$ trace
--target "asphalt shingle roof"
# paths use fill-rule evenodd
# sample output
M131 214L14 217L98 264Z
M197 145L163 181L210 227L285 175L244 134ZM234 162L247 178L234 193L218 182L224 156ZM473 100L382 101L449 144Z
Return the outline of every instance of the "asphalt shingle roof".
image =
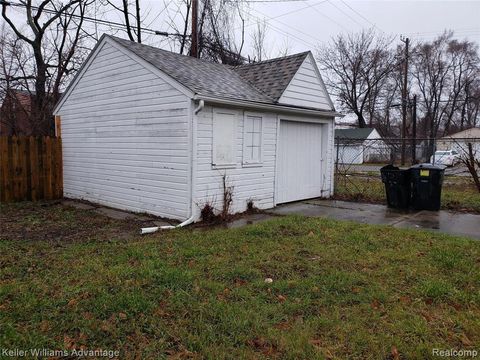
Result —
M309 52L306 52L271 60L234 67L217 63L213 63L187 56L174 53L150 46L111 36L107 36L113 40L172 77L181 84L195 93L203 95L267 103L276 103Z
M258 89L269 96L275 101L279 99L295 74L307 56L309 52L301 53L265 61L242 65L233 68L243 78L250 82Z

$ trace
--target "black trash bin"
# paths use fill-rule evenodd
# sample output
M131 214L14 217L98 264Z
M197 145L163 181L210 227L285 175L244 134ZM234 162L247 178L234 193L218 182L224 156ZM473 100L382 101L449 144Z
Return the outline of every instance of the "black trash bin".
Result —
M411 194L410 169L400 169L392 165L388 165L380 168L382 181L385 185L385 187L388 207L405 209L408 208L410 203Z
M415 165L410 168L411 172L412 186L412 205L414 209L421 210L430 210L437 211L440 209L441 201L441 191L445 167L441 166L425 163L421 164Z

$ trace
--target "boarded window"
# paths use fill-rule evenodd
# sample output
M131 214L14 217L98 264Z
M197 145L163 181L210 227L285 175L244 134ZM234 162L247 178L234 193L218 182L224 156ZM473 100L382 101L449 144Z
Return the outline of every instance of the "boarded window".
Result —
M246 115L244 119L244 126L243 159L243 164L256 164L261 163L262 131L262 117L258 116Z
M235 165L235 131L236 125L235 118L235 114L223 112L215 112L213 119L213 166L228 166Z

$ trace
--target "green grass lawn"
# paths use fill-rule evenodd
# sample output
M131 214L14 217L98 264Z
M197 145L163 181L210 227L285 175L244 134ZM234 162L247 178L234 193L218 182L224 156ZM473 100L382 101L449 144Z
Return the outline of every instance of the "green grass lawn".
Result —
M265 358L300 359L326 358L343 359L424 359L432 357L432 348L451 349L480 349L480 242L434 233L303 217L283 217L238 229L184 229L157 233L142 237L137 234L140 224L111 220L88 211L77 210L57 204L47 206L20 204L1 207L0 266L0 348L99 349L120 350L120 358L207 358L214 359ZM268 276L274 280L270 285L264 281Z
M350 176L340 176L336 177L335 188L335 195L338 199L358 201L378 203L386 203L386 198L384 185L378 175L374 176L369 176L354 175ZM469 179L449 177L444 180L442 191L442 208L453 210L480 213L480 194L476 189L474 184Z

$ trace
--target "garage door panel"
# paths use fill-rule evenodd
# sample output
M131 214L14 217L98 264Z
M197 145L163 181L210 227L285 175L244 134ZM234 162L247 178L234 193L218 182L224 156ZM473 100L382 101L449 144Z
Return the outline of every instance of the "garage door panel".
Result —
M278 168L277 177L277 203L282 203L321 196L322 180L322 125L313 123L287 121L283 120L280 123L279 147L277 163Z

